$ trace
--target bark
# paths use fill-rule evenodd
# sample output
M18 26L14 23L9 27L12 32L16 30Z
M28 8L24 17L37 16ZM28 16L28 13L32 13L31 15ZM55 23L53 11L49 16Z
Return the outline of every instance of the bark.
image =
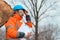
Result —
M35 31L35 40L38 40L38 16L34 19L36 20Z

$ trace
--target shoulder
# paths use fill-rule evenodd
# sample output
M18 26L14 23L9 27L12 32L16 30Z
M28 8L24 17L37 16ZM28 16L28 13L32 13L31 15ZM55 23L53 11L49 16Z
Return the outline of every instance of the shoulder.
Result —
M16 20L14 17L10 17L9 19L5 24L5 26L7 26L11 24L14 24Z

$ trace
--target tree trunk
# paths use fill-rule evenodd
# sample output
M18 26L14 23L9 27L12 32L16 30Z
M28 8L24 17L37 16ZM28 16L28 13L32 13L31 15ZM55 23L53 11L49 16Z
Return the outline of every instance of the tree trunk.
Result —
M35 31L35 40L38 40L38 18L36 16L36 20Z

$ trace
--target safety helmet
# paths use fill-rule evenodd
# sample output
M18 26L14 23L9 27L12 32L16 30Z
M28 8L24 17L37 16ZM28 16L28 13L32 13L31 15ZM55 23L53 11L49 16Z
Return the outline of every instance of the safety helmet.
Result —
M25 10L22 5L17 5L16 6L15 5L13 9L14 11L21 10Z

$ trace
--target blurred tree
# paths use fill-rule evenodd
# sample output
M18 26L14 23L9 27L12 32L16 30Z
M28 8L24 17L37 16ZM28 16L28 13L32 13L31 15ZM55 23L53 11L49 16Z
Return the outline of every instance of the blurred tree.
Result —
M18 2L21 2L28 10L31 15L31 16L34 19L32 23L33 23L33 25L35 29L35 40L38 40L38 28L39 26L38 25L39 25L39 23L42 19L46 18L46 17L51 16L49 14L46 14L47 11L52 11L52 10L56 10L56 6L55 5L57 3L57 1L53 0L50 3L49 2L50 0L18 0ZM17 1L16 0L11 0L13 4L15 5ZM44 9L42 9L43 7ZM40 2L40 3L37 3ZM40 4L38 5L38 4ZM41 11L41 10L43 10ZM44 16L44 15L46 15ZM48 3L47 2L48 2ZM49 3L49 4L48 3ZM43 16L43 17L42 16ZM41 17L42 17L42 18Z

